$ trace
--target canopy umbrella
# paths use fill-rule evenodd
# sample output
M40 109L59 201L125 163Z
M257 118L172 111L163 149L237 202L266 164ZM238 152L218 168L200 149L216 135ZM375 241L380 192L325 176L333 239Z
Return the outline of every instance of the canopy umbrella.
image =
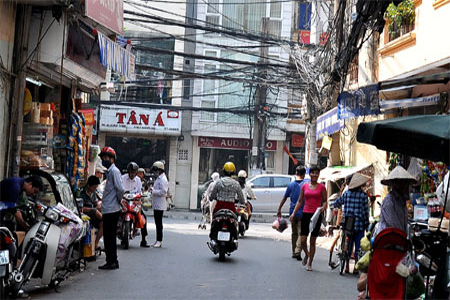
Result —
M413 116L396 118L360 124L357 133L357 141L374 145L379 149L403 154L428 160L445 162L448 166L450 163L450 115L423 115L419 116Z

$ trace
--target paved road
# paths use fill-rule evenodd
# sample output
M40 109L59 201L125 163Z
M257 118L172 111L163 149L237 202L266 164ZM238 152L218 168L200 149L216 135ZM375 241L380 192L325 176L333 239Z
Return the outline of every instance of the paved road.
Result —
M270 224L253 224L245 237L240 239L239 249L221 264L207 247L208 231L197 230L197 223L183 220L164 219L165 233L163 249L146 249L138 247L140 240L133 240L129 250L119 250L120 270L104 271L98 270L97 266L104 263L104 256L89 265L85 272L75 274L62 284L57 294L54 290L29 290L30 298L36 299L216 299L355 299L357 278L353 275L339 276L337 272L329 270L327 266L327 251L318 248L313 272L307 272L300 263L290 257L289 231L280 234L270 228ZM150 237L154 238L155 234L153 220L149 218L149 229Z

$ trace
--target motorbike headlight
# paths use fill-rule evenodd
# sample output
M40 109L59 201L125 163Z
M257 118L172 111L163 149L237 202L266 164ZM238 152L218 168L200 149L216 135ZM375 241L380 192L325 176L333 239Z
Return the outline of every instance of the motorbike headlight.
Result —
M45 217L55 222L59 219L60 212L59 211L59 210L53 207L51 207L47 209L45 213Z

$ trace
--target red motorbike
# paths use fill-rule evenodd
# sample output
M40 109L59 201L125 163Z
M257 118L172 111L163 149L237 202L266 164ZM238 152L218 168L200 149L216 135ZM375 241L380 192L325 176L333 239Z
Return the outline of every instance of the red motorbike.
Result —
M119 219L117 236L121 240L121 244L125 250L129 248L129 241L135 238L138 234L138 229L142 228L145 224L145 220L141 212L142 207L141 196L140 194L136 194L128 193L130 194L125 194L121 202L122 208L121 213Z

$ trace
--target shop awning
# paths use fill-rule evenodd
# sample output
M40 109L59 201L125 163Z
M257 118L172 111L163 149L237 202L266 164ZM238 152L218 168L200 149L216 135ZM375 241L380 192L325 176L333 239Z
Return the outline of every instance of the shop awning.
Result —
M382 150L400 153L411 156L436 161L442 161L448 164L450 163L450 115L421 115L415 116L403 117L365 123L361 123L358 128L357 137L358 142L371 144Z
M420 107L439 104L438 103L440 99L440 95L439 94L435 94L433 95L424 97L404 99L390 100L388 100L380 101L379 105L381 110L384 110L396 108L401 108Z
M346 178L348 176L361 171L365 169L370 167L372 164L366 164L368 165L358 166L335 166L327 167L321 170L320 173L319 178L319 182L322 181L338 181L337 180Z

